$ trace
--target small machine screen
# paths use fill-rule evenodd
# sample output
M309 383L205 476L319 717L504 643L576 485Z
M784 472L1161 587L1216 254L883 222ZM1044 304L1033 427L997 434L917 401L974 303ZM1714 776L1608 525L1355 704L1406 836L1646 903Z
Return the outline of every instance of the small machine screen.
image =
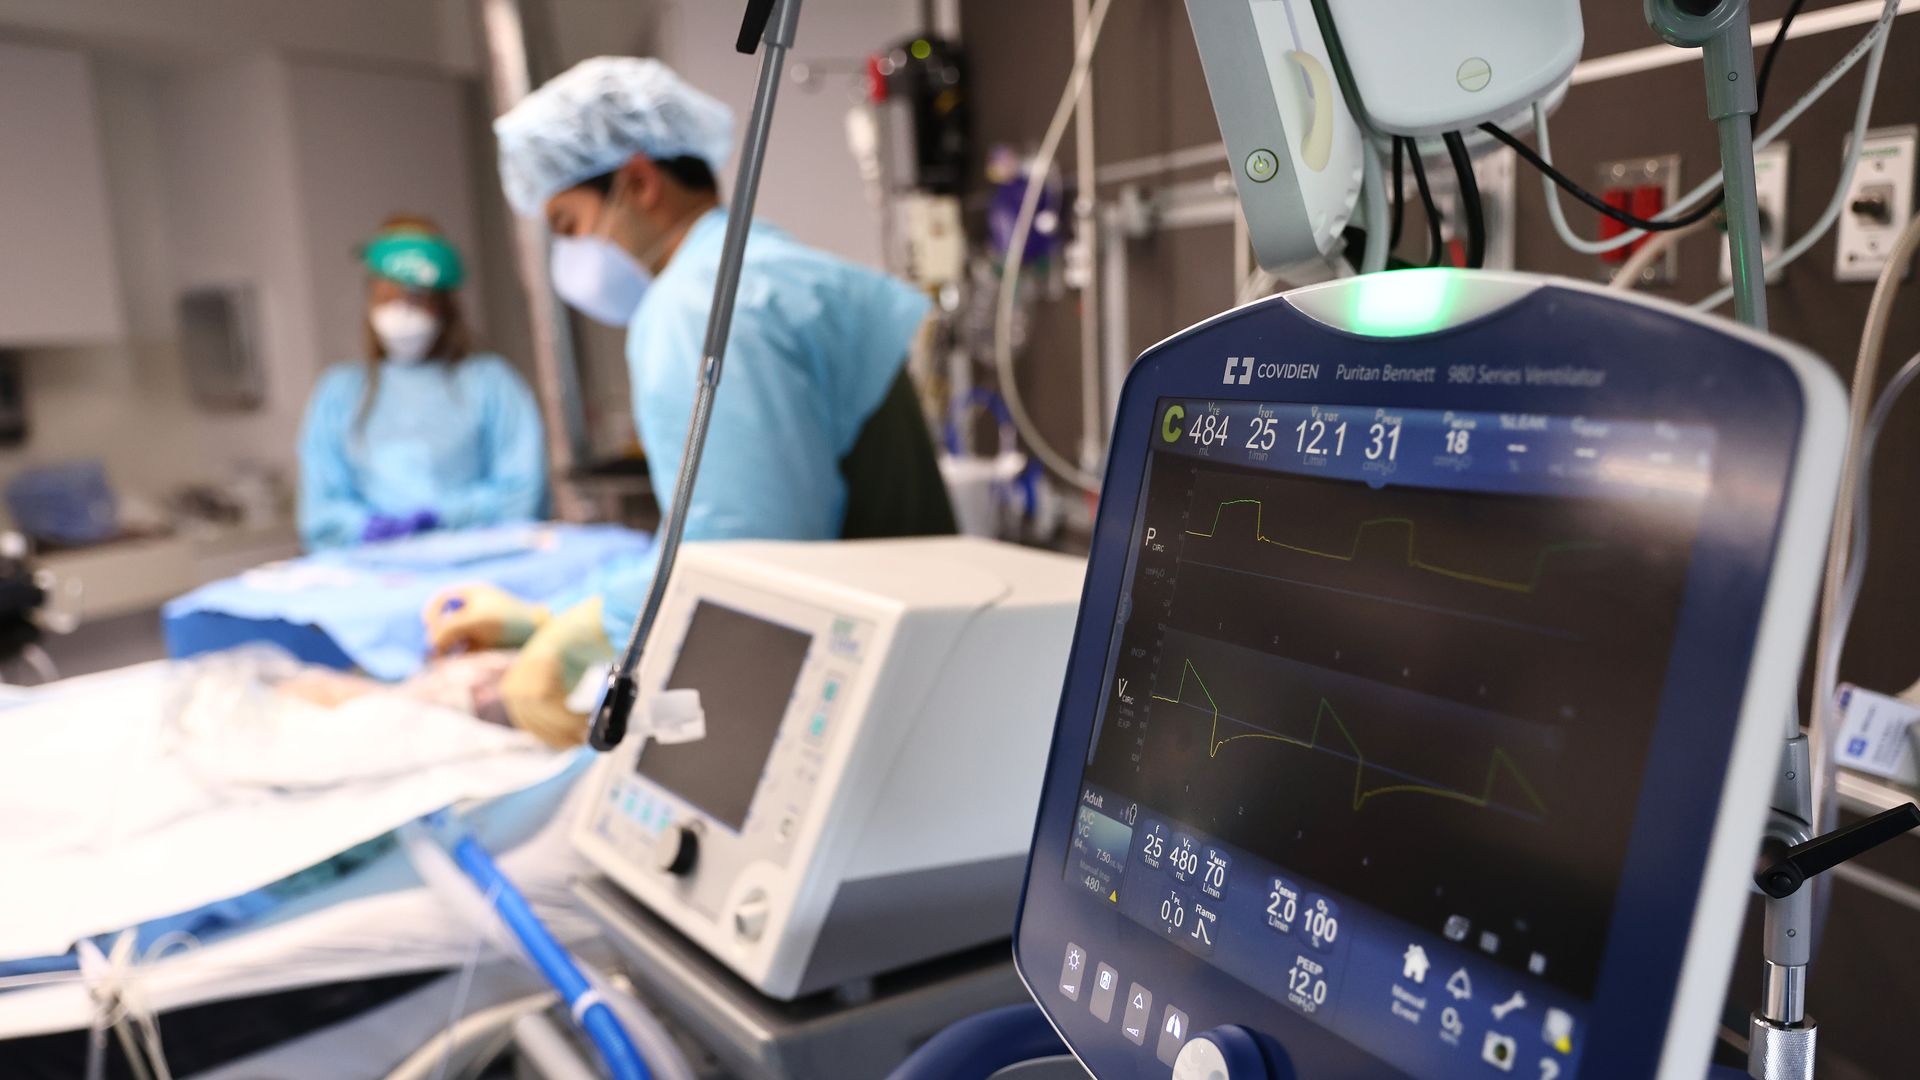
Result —
M741 829L813 640L811 635L707 601L697 603L665 689L697 689L706 718L707 738L671 746L650 741L640 753L637 772L736 830Z
M1574 1074L1582 1007L1595 990L1712 469L1716 432L1705 426L1571 417L1275 403L1160 400L1130 568L1065 867L1067 882L1275 999L1410 1072L1461 1052L1510 1071L1519 1053Z

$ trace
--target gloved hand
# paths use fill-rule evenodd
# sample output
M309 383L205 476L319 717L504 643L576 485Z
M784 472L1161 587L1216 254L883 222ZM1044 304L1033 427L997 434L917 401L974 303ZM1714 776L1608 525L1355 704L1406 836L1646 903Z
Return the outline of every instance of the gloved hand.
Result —
M602 600L596 596L553 617L530 638L499 684L511 723L553 747L580 746L588 732L586 718L567 709L566 699L588 669L612 658L614 650L602 627Z
M421 615L433 655L444 655L451 652L517 647L527 642L551 617L547 608L524 600L494 586L476 583L445 589L429 600Z
M440 523L436 513L430 510L421 510L405 516L393 516L382 514L375 514L368 520L361 537L362 542L371 543L397 539L434 529Z

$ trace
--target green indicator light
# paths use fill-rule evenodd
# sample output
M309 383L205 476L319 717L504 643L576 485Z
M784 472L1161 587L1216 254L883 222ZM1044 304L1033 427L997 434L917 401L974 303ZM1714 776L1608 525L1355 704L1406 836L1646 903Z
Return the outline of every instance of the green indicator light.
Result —
M1353 332L1374 337L1404 337L1432 333L1449 325L1458 306L1465 281L1460 270L1447 268L1428 268L1367 275L1356 282L1352 289L1346 325Z
M910 48L911 55L916 59L925 60L929 58L932 51L930 42L924 39L920 39L913 42Z

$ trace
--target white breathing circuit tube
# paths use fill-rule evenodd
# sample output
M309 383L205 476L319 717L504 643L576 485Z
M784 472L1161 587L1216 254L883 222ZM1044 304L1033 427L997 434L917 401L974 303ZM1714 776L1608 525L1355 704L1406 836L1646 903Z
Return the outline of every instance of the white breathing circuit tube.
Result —
M1880 18L1853 47L1784 113L1755 136L1754 147L1756 151L1769 145L1846 75L1863 58L1883 42L1894 18L1898 15L1901 0L1886 0L1886 6ZM1543 175L1542 180L1549 216L1557 233L1568 246L1583 254L1602 254L1625 247L1648 235L1645 230L1632 229L1605 240L1588 240L1576 233L1566 219L1558 190L1552 179ZM1654 216L1655 220L1668 221L1685 213L1718 190L1723 181L1722 173L1717 172ZM1546 113L1542 102L1533 105L1538 153L1550 165L1553 161Z
M1057 150L1086 82L1094 51L1113 0L1096 0L1076 48L1074 64L1066 86L1029 171L1021 204L1013 227L999 285L995 323L995 365L1002 397L1018 432L1037 458L1050 470L1089 493L1098 493L1101 479L1072 461L1049 443L1028 412L1018 386L1011 339L1016 290L1027 243L1046 178L1051 173ZM1080 176L1078 183L1090 187L1094 178ZM1082 387L1083 394L1093 392L1093 387Z
M1840 727L1836 700L1839 658L1860 585L1851 564L1864 561L1868 457L1891 399L1905 384L1901 377L1911 377L1904 367L1876 406L1871 408L1899 281L1920 250L1920 217L1914 218L1896 242L1874 291L1854 371L1849 415L1852 438L1844 468L1822 592L1810 728L1815 779L1814 800L1816 834L1828 832L1837 824L1839 804L1834 792L1837 771L1836 746Z

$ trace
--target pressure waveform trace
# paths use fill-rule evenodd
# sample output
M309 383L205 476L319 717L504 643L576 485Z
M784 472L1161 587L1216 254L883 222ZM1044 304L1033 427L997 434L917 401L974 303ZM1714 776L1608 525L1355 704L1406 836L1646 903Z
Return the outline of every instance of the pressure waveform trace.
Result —
M1207 531L1186 530L1186 535L1213 540L1218 533L1221 518L1228 507L1251 504L1254 508L1254 536L1259 542L1302 554L1347 563L1357 561L1363 538L1370 528L1401 527L1406 531L1406 565L1410 568L1464 582L1510 592L1531 595L1537 591L1549 557L1555 554L1601 548L1601 543L1590 541L1566 541L1545 545L1538 551L1529 576L1519 580L1482 575L1430 562L1420 558L1417 551L1418 526L1412 519L1401 517L1379 517L1362 522L1356 527L1352 548L1346 553L1326 551L1276 540L1265 535L1262 525L1264 507L1261 499L1236 499L1220 502L1213 523Z
M1416 794L1457 801L1483 809L1493 805L1494 782L1503 771L1542 816L1549 812L1541 797L1503 749L1492 748L1482 790L1479 796L1445 787L1418 783L1401 783L1369 788L1364 785L1369 766L1364 751L1326 697L1320 697L1309 736L1304 740L1274 732L1260 731L1220 737L1221 712L1199 672L1190 659L1184 661L1180 683L1173 697L1152 694L1153 700L1179 705L1193 705L1183 699L1189 675L1205 697L1212 719L1208 739L1208 758L1216 758L1224 746L1242 740L1274 741L1308 750L1321 750L1319 742L1323 721L1330 719L1353 754L1355 769L1351 809L1357 813L1374 797L1395 794Z

